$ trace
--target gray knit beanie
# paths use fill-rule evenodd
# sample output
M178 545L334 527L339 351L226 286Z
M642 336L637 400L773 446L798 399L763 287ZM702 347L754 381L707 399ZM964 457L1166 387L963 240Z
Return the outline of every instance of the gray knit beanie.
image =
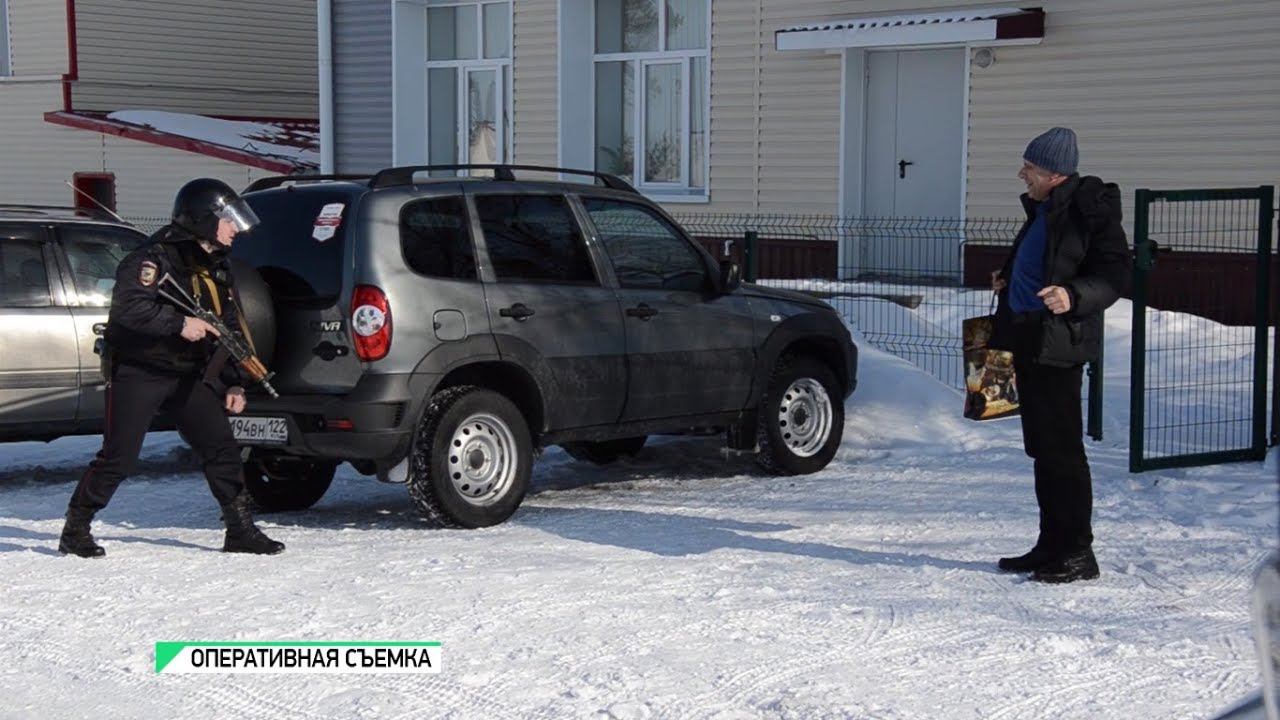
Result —
M1063 175L1073 175L1077 170L1079 157L1076 134L1070 129L1062 127L1054 127L1031 141L1024 154L1024 159L1042 168Z

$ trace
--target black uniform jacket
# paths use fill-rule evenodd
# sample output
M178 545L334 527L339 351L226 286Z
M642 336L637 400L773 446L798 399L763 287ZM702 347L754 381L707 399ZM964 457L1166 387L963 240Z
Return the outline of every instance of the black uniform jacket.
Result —
M179 288L205 308L217 314L226 326L236 332L243 331L228 258L207 253L197 239L180 228L170 225L157 232L150 241L124 258L118 266L105 337L112 361L140 366L161 375L174 376L201 374L213 384L224 387L243 384L239 369L227 361L211 334L201 341L190 342L180 336L186 313L161 295L160 290L180 299Z

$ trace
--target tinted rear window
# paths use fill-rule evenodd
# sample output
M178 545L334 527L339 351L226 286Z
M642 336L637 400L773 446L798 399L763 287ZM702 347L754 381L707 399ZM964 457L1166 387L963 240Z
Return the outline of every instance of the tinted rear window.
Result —
M272 289L273 296L278 300L311 301L336 299L341 290L344 246L352 208L352 196L344 192L300 191L282 191L246 196L247 200L261 220L260 224L236 239L232 254L255 266Z

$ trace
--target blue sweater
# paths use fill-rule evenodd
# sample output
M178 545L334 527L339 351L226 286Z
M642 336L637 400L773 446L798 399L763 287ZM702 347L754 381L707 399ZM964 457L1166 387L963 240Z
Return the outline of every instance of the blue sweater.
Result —
M1045 256L1047 243L1046 218L1050 203L1046 200L1040 203L1036 210L1036 215L1020 244L1014 261L1008 296L1011 310L1019 313L1041 311L1045 309L1044 301L1036 295L1045 288L1044 277Z

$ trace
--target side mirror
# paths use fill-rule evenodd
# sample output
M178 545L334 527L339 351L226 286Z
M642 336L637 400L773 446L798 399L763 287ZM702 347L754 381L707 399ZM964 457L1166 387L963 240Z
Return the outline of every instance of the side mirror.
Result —
M728 260L720 260L720 279L719 286L722 293L727 294L735 291L740 288L742 283L740 269L738 265Z

